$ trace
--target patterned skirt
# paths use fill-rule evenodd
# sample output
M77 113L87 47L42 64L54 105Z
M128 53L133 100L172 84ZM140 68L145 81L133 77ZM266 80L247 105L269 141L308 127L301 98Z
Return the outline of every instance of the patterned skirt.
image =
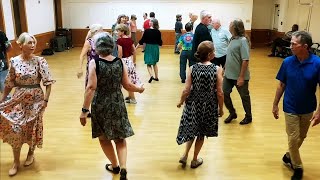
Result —
M138 75L137 75L135 66L133 62L133 56L129 56L131 57L123 58L122 59L123 63L126 64L128 73L128 76L131 81L131 83L132 83L139 86L142 84L140 80Z
M157 44L146 44L144 55L144 60L145 64L150 65L155 65L158 61L159 63L159 45Z

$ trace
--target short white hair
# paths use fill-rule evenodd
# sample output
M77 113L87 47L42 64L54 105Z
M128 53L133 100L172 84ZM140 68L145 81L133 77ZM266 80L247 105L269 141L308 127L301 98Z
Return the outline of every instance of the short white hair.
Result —
M97 32L102 30L103 28L101 24L92 24L90 27L90 32L93 34Z
M200 16L201 20L205 17L207 16L211 16L211 13L210 12L206 10L202 10L200 13Z
M212 18L212 23L216 23L221 24L220 20L218 18L214 18L213 20Z
M32 35L26 32L23 32L18 38L16 42L17 44L22 45L26 44L32 40L34 40L34 41L36 45L37 41L36 38Z

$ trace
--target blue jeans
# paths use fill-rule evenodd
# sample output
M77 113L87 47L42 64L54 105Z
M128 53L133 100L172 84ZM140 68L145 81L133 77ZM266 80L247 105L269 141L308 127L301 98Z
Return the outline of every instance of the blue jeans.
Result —
M175 41L176 39L175 43L175 47L174 52L178 52L180 50L178 50L177 46L179 42L179 38L181 37L182 33L175 33Z
M188 50L182 50L181 54L180 55L180 76L181 80L186 80L186 68L187 60L189 60L189 67L190 66L193 64L190 64L190 61L192 57L192 50L186 51Z

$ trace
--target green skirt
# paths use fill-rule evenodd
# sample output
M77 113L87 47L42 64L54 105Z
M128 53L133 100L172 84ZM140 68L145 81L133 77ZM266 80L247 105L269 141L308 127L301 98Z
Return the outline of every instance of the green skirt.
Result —
M159 45L157 44L146 44L145 49L144 56L144 60L145 64L150 65L155 65L159 60Z

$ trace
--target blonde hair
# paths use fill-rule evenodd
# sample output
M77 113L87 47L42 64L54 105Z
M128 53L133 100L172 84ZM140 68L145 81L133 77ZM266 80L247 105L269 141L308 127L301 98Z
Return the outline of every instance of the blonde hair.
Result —
M19 37L16 42L18 45L22 45L27 44L30 40L34 40L36 45L37 41L36 38L32 35L26 32L23 32Z
M129 35L130 34L128 26L124 24L118 24L115 29L117 31L124 32L125 35Z
M98 32L102 31L103 29L102 25L100 24L92 24L90 27L90 29L87 35L86 39L91 38Z

